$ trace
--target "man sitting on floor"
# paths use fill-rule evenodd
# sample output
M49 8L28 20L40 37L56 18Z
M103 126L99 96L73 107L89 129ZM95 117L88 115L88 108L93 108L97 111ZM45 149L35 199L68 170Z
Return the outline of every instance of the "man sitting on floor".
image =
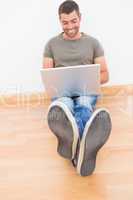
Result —
M109 113L105 108L95 109L96 104L98 97L93 95L94 96L84 96L80 95L75 97L69 97L67 96L59 98L53 99L48 112L48 124L50 129L56 136L58 140L58 145L57 150L59 154L65 158L70 159L73 163L76 168L78 173L82 176L86 176L92 174L95 168L96 158L97 153L100 148L104 145L108 138L110 134L111 130L111 121ZM78 4L74 1L68 0L62 3L59 8L59 18L63 31L63 32L49 40L45 47L43 65L44 68L61 67L89 64L100 64L101 68L100 72L101 78L101 84L105 83L109 80L109 75L105 60L103 48L97 39L80 31L81 16Z

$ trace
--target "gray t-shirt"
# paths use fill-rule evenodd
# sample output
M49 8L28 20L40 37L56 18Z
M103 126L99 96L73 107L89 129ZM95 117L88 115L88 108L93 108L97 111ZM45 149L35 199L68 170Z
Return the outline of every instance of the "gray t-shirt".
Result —
M77 40L67 40L63 38L63 33L62 33L57 36L49 40L45 47L44 53L43 56L46 57L52 58L54 61L54 67L62 67L78 65L93 64L96 57L99 57L104 55L104 51L101 45L98 40L93 37L83 33L82 34L81 38Z

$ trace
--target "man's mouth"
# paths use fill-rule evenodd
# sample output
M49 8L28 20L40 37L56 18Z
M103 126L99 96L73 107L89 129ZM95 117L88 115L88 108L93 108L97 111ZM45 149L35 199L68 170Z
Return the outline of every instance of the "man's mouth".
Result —
M72 29L67 31L70 32L70 33L75 31L73 30L75 29Z
M74 34L75 33L75 29L72 29L67 31L69 35L70 34Z

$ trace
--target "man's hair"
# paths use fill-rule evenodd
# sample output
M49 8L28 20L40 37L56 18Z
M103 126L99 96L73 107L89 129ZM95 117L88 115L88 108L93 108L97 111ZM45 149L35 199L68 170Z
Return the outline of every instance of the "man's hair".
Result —
M76 11L79 16L80 14L79 7L77 3L75 1L71 0L67 0L63 2L59 7L58 12L59 16L63 13L68 14L72 13L70 12Z

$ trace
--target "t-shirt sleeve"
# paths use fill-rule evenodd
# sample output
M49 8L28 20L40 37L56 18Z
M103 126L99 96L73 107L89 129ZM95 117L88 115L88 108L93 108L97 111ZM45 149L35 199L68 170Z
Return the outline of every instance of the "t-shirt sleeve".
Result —
M97 56L98 57L104 56L104 50L102 46L98 40L95 40L94 45L94 60Z
M44 49L43 56L46 57L53 58L53 53L52 52L51 45L50 41L48 42L47 42Z

